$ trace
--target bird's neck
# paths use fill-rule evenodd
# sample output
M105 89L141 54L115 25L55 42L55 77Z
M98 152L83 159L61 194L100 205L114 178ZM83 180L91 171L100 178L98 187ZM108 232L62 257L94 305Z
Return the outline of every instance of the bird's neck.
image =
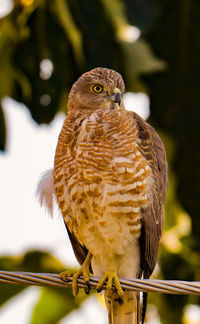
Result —
M127 131L135 126L135 122L130 112L126 111L123 107L118 109L101 109L93 110L92 112L84 109L74 110L74 109L69 111L68 116L66 122L71 125L74 125L74 129L77 130L80 136L85 135L82 137L88 136L95 140L97 139L106 141L107 139L109 142L112 137L117 137L117 141L122 137L126 135Z
M89 107L81 105L76 104L75 106L73 103L73 101L69 100L68 103L68 115L77 116L75 117L79 119L91 118L89 117L93 115L99 116L110 119L111 118L118 119L118 121L126 115L126 112L123 103L122 103L120 107L117 105L110 107L101 107L94 109L93 107Z

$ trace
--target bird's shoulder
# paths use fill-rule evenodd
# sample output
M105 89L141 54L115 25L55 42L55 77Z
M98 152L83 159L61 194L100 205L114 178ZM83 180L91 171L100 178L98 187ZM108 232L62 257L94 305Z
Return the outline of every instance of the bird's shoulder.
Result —
M167 190L168 182L167 178L168 174L168 168L166 152L164 145L159 135L153 127L137 114L134 112L132 112L132 116L135 120L137 125L139 141L140 141L139 146L142 154L147 160L154 171L158 175L157 178L159 183L159 187L161 195L162 202L164 202Z

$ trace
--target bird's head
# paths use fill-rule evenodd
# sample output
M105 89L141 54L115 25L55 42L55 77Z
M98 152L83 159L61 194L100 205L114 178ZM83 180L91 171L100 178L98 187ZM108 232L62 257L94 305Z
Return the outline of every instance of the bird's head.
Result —
M124 82L120 74L111 69L101 68L96 68L92 70L83 74L73 85L69 95L68 109L79 109L81 108L93 111L100 108L107 109L119 109L119 107L123 107L122 102L122 95L125 89Z

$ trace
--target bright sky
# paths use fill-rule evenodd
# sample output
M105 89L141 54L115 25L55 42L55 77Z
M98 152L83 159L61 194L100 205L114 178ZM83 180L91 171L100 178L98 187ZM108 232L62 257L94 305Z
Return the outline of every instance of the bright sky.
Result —
M6 99L3 103L8 129L8 134L7 149L6 153L1 153L0 158L0 173L1 183L0 188L1 204L0 206L1 216L4 226L0 228L0 252L11 254L20 253L32 248L40 248L49 249L58 256L63 252L63 246L67 245L65 231L61 218L55 217L53 220L45 215L45 211L40 207L36 200L35 195L36 184L41 173L45 170L52 167L54 152L58 135L65 115L58 115L50 126L39 126L33 122L27 109L23 106L15 104L10 99ZM65 253L62 256L65 262Z

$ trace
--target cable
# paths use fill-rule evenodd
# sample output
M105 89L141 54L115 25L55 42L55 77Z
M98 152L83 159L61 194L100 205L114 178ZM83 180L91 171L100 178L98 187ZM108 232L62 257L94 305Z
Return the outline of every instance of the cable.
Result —
M145 279L136 279L134 280L120 279L121 286L122 288L134 291L155 292L171 294L197 295L200 295L200 282L179 281L175 280L167 280ZM46 273L19 272L10 271L0 271L0 284L10 284L33 285L44 286L59 287L63 287L63 288L72 286L72 277L68 277L66 281L60 278L58 274ZM95 289L99 279L99 277L92 277L91 275L89 283L90 287ZM82 288L87 287L82 277L78 278L78 287ZM106 287L106 285L103 286Z

